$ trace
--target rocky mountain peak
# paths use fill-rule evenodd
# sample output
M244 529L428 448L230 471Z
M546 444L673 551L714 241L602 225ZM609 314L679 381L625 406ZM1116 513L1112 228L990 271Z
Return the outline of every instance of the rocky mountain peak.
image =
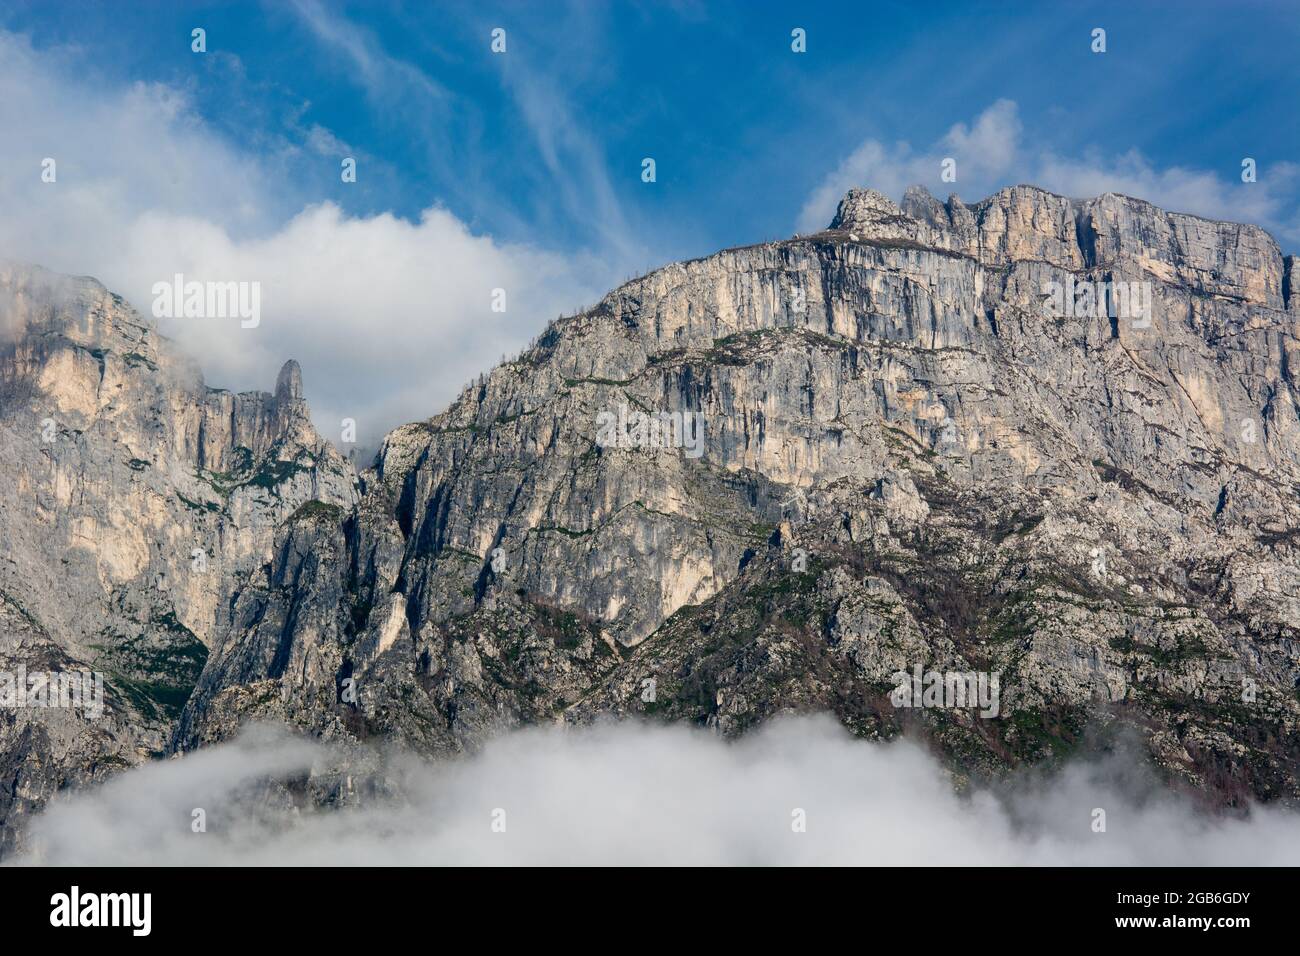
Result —
M872 226L882 224L889 224L904 217L898 205L883 194L873 189L865 188L854 188L849 190L841 200L829 228L847 230L861 230L869 233Z
M289 359L284 364L278 374L274 393L277 404L283 404L299 402L303 401L302 371L297 360Z

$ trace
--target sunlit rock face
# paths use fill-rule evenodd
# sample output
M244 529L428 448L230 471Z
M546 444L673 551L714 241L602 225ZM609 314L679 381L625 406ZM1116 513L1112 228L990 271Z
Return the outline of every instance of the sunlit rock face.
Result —
M300 524L285 532L270 582L254 582L232 605L228 651L211 660L174 741L181 748L228 736L249 714L277 716L331 737L396 736L432 753L462 750L509 725L646 713L739 733L774 712L829 709L860 734L889 736L907 727L932 740L959 774L995 773L1136 731L1166 773L1219 801L1296 798L1297 571L1295 541L1300 462L1295 373L1297 317L1289 263L1263 230L1172 213L1121 195L1074 201L1022 185L972 205L910 189L900 205L871 190L851 190L826 232L669 265L617 289L591 310L557 322L524 355L495 369L438 416L387 436L352 521ZM914 666L1000 675L1000 717L986 720L962 710L900 710L888 700L896 672ZM666 413L700 418L698 455L669 430L602 441L601 424Z
M431 755L468 750L504 728L538 722L585 722L611 713L699 723L738 734L778 712L829 710L860 736L927 738L959 777L996 774L1137 737L1163 773L1221 805L1300 798L1300 331L1293 262L1258 228L1166 212L1122 195L1069 200L1032 187L1012 187L972 205L910 189L900 205L871 190L851 190L827 231L672 264L611 291L596 307L556 322L523 354L486 374L441 414L388 434L356 497L344 464L308 429L299 372L291 362L272 395L246 397L157 382L167 412L141 451L128 454L125 425L88 459L16 469L3 499L28 528L52 521L84 545L84 576L108 593L156 594L149 579L166 570L177 619L207 651L193 691L173 722L159 721L174 751L232 736L250 718L275 718L334 741L396 739ZM150 398L105 403L105 383L126 375L125 342L104 365L73 343L56 349L38 345L29 330L9 361L34 376L24 427L37 427L40 404L58 400L65 416L132 418ZM999 675L997 716L967 708L900 708L891 699L898 673L914 668ZM203 582L167 563L159 543L220 527L232 550ZM108 462L136 456L166 465L166 487L200 504L155 514L155 497L130 493L131 481L162 480L162 464L114 480ZM229 471L239 448L274 464L280 500L250 479L201 496L205 473ZM86 628L74 609L36 608L52 642L83 654ZM37 581L63 553L29 533L15 580ZM68 513L79 488L99 481L105 511Z

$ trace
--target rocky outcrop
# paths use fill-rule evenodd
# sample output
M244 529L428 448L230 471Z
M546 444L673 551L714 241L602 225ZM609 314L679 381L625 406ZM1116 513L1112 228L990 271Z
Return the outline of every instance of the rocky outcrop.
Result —
M97 671L103 675L104 714L91 716L78 707L1 706L0 714L0 851L13 842L25 819L58 790L92 780L161 753L209 655L219 614L249 575L271 559L275 531L310 501L350 510L357 496L353 469L310 425L297 362L286 363L274 393L233 393L206 387L196 369L159 336L153 325L94 280L61 277L30 266L0 265L0 299L8 333L0 349L0 522L5 545L0 560L0 674Z
M1167 213L1143 201L1112 193L1087 201L1070 200L1033 187L1019 186L1002 191L971 207L953 195L942 204L919 186L906 192L901 208L874 190L851 190L841 203L831 227L877 241L908 241L973 257L986 266L1003 266L1016 261L1040 261L1068 270L1097 269L1117 270L1136 269L1151 278L1210 295L1233 298L1275 309L1283 308L1283 260L1277 243L1260 227L1212 221L1185 214Z

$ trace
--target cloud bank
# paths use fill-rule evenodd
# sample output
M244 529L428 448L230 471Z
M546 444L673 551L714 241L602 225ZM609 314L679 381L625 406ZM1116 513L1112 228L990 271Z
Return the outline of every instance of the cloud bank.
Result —
M1076 764L1050 778L1022 778L1003 794L983 789L959 798L938 763L911 742L870 743L854 739L827 716L777 720L739 741L728 743L697 729L623 722L582 729L528 729L494 739L476 756L432 764L400 757L389 766L403 798L374 796L348 808L319 811L271 797L255 783L265 776L288 778L327 769L335 758L325 747L262 729L250 730L240 740L127 772L98 789L55 801L33 825L32 850L17 863L212 865L418 864L953 865L1294 865L1300 862L1300 816L1256 808L1247 819L1208 819L1166 792L1124 759ZM195 808L206 813L206 832L191 831ZM1106 832L1094 831L1097 809L1105 810Z

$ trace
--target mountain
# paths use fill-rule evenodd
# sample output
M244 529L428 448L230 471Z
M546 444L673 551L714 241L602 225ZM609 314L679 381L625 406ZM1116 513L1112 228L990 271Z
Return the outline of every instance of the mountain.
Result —
M357 478L308 424L295 364L287 365L276 393L234 396L198 386L144 320L89 280L74 280L76 306L32 321L2 360L4 437L5 610L25 635L8 656L61 655L108 671L115 722L91 730L23 716L0 736L0 793L25 794L0 809L10 828L51 794L162 750L175 753L228 738L248 719L271 718L334 741L396 740L431 756L471 750L511 726L625 715L698 723L732 736L779 712L829 710L861 737L919 736L943 756L959 782L1139 739L1166 780L1219 806L1300 800L1300 382L1300 272L1262 229L1169 212L1122 195L1075 201L1021 185L972 205L910 189L900 205L871 190L851 190L827 230L670 265L619 287L589 311L556 321L527 352L491 371L437 416L390 432L371 467ZM897 707L898 673L917 669L996 678L996 716L969 707ZM217 549L202 582L185 569L194 539ZM51 449L35 440L50 413L68 428ZM70 331L66 315L92 316L90 336ZM147 715L150 688L169 688ZM144 662L167 658L164 679Z
M297 362L285 363L274 392L233 393L205 386L197 370L121 299L92 279L61 277L34 267L0 263L0 514L0 671L102 671L104 713L97 718L75 708L0 707L0 851L11 847L25 819L60 789L84 784L161 754L209 654L219 612L272 557L277 530L331 508L343 514L358 500L354 469L310 424Z

